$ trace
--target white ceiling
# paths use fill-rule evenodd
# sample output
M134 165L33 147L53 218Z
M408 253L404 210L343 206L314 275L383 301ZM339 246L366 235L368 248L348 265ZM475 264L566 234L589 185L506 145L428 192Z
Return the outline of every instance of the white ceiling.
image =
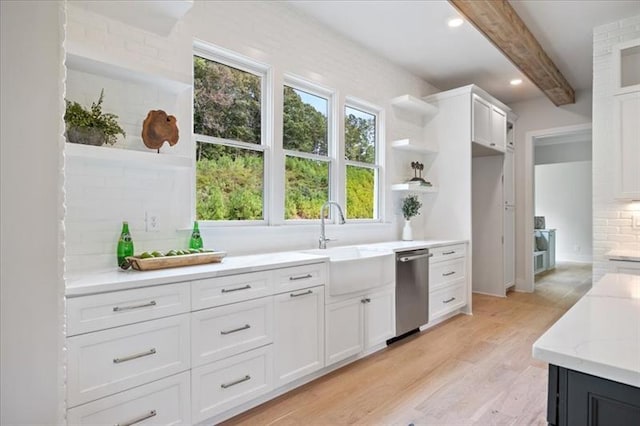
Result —
M449 28L446 20L457 15L456 10L445 0L415 1L296 1L289 1L295 7L337 32L423 78L438 88L445 90L473 83L481 87L505 103L511 103L543 95L540 91L507 59L468 22L457 28ZM640 1L594 0L510 0L512 5L575 90L590 89L592 80L592 31L593 27L640 14ZM522 77L524 84L510 87L509 80Z

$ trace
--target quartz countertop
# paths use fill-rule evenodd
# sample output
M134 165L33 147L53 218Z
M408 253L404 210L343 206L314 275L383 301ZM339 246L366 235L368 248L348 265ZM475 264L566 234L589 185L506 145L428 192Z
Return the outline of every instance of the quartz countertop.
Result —
M614 260L629 261L640 262L640 250L625 249L627 250L621 249L614 249L605 254L610 260Z
M640 387L640 276L624 274L607 274L582 298L537 340L533 346L533 357L555 365L637 387Z
M150 271L120 270L116 268L103 271L87 271L70 274L66 278L66 297L72 297L114 291L201 279L301 265L306 264L328 262L328 257L317 253L313 255L302 251L280 252L239 256L226 256L221 263L216 263L176 268L172 268ZM449 245L467 243L463 240L418 240L414 241L396 241L355 244L394 252L422 248L431 248Z

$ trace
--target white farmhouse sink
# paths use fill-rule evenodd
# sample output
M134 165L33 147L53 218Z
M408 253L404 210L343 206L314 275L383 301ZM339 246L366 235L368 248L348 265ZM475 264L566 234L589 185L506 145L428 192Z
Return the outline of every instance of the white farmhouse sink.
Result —
M364 246L346 246L304 251L305 253L326 256L330 258L329 289L329 294L333 296L365 291L369 289L393 283L395 279L395 257L392 251L368 248Z

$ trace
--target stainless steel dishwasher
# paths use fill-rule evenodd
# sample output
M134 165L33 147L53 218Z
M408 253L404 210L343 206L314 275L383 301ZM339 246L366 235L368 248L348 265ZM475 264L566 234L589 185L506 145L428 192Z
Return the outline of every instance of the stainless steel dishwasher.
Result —
M429 259L430 255L428 249L418 249L409 251L397 252L396 257L396 337L401 336L417 329L428 322L429 314Z

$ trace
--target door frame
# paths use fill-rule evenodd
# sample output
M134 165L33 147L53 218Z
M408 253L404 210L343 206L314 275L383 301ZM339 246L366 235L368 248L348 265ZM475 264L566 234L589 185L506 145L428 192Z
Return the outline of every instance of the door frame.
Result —
M527 132L525 137L524 158L524 228L520 230L522 237L524 253L524 281L520 282L516 279L516 290L523 292L533 292L535 283L533 263L534 226L535 206L535 183L534 152L535 140L541 138L559 136L592 130L592 123L585 123L581 124L565 126L532 131Z

